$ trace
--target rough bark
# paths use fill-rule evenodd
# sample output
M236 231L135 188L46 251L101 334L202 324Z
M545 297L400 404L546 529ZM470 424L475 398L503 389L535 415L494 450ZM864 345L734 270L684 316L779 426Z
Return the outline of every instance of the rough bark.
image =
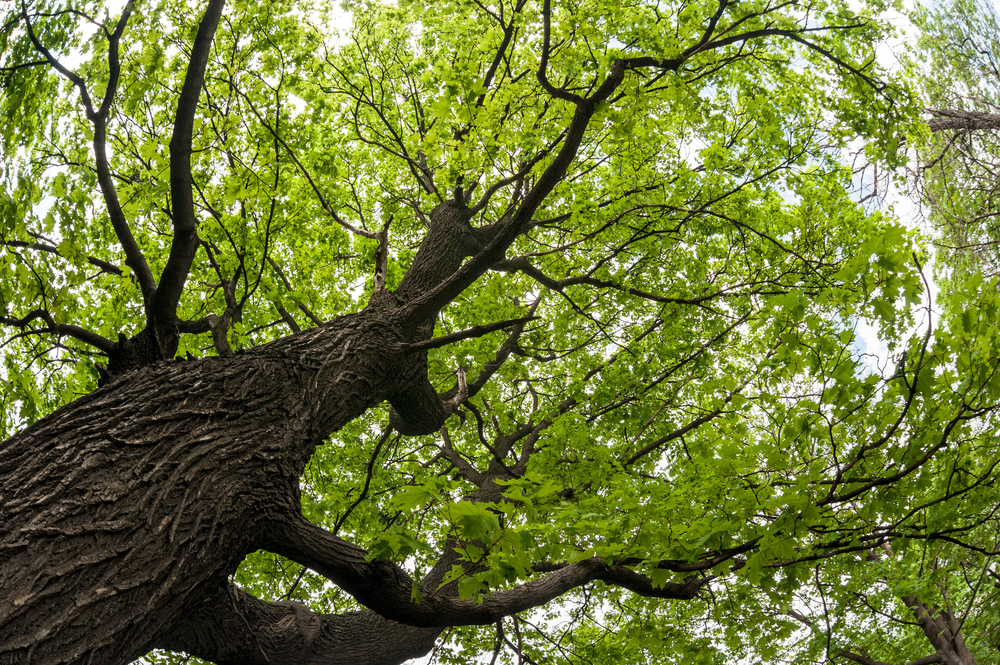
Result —
M0 625L4 626L0 662L126 662L146 652L161 634L186 615L203 587L220 584L249 552L261 547L262 535L296 508L297 480L315 446L330 433L388 396L402 359L385 342L398 338L390 323L376 312L365 312L232 358L163 364L133 372L43 420L4 444L0 456L3 485L0 550L7 561L0 569Z
M366 310L231 357L161 363L124 374L3 443L0 449L0 572L0 663L54 662L128 662L158 644L170 644L211 594L218 594L245 554L270 544L264 536L291 518L300 518L297 481L316 445L348 422L386 399L396 406L403 428L418 434L437 430L446 414L426 377L426 353L404 353L405 345L431 336L434 316L417 328L403 325L399 297L385 291ZM456 236L451 211L442 206L434 215L427 248L419 253L407 282L414 291L431 285L441 272L418 269L424 262L454 271L464 257L442 238ZM404 655L369 662L400 662Z
M397 663L426 654L433 646L442 628L420 628L402 625L388 620L369 610L341 615L319 615L296 603L266 603L231 585L218 585L192 612L184 626L157 643L158 647L185 652L222 665L353 665L359 663Z
M932 109L928 111L932 116L927 122L929 128L934 132L949 130L993 130L1000 129L1000 114L952 109Z

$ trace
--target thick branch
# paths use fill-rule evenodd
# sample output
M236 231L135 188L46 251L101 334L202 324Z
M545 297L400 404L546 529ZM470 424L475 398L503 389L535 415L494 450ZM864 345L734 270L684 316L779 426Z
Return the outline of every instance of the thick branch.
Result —
M961 631L961 627L947 611L925 603L915 596L902 596L903 602L913 613L918 623L931 644L942 657L940 662L944 662L950 665L975 665L975 661L966 646Z
M928 109L932 117L927 123L932 132L948 130L995 130L1000 129L1000 114L948 109Z
M190 161L192 149L193 127L200 93L214 36L226 0L209 0L208 6L202 19L194 42L186 76L178 102L173 134L170 143L170 170L172 217L174 232L169 256L158 286L152 297L148 313L151 320L162 324L173 321L181 294L198 246L197 225L193 196L193 180Z
M551 0L544 0L542 9L543 29L543 42L541 56L536 76L543 89L551 96L576 104L583 102L583 98L576 94L562 89L555 88L547 79L547 66L551 48L550 42L551 28Z
M394 563L368 560L366 551L325 531L297 515L282 525L283 532L276 535L270 549L323 575L352 595L360 603L389 619L410 625L430 627L491 624L504 617L537 607L581 585L598 579L645 596L680 599L693 599L709 578L693 579L683 584L671 583L655 588L651 580L627 568L609 565L602 557L596 557L567 565L512 589L497 592L488 596L480 603L436 593L437 589L425 589L418 603L413 598L414 582L406 572Z
M186 653L215 663L240 663L244 665L396 665L424 655L432 649L442 629L405 626L388 620L370 611L334 615L316 614L301 604L291 601L265 602L231 584L222 585L170 632L159 639L155 647Z
M147 308L156 288L156 284L151 270L138 244L133 235L121 206L111 173L106 149L107 135L107 119L110 108L116 94L120 74L119 43L131 14L134 3L130 0L124 8L115 30L109 37L108 55L109 71L109 80L103 101L96 113L90 114L94 127L94 138L93 142L98 180L113 228L126 256L126 263L134 273L138 282Z
M493 265L502 259L507 248L530 223L533 215L552 190L563 178L576 156L588 126L599 104L607 100L624 80L625 66L623 61L617 61L601 86L589 97L578 104L560 150L542 173L533 187L528 191L517 210L499 230L490 242L449 278L432 290L410 303L408 317L413 322L423 321L453 300Z

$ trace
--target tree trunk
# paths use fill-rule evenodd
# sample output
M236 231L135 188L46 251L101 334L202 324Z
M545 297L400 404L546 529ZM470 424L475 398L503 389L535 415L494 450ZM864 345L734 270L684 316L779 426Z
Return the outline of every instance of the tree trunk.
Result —
M930 604L923 603L920 599L914 596L904 596L903 601L913 613L919 625L934 648L941 658L940 662L946 665L976 665L975 659L965 643L960 624L954 615L949 610L936 607Z
M246 554L262 546L262 535L297 508L297 482L315 446L332 432L395 392L402 356L391 349L400 338L386 318L368 310L230 358L164 364L134 372L57 412L5 443L0 454L0 473L4 477L0 529L0 551L6 562L0 569L0 622L4 627L4 662L126 662L149 650L158 634L203 602L202 587L222 585Z
M441 628L409 628L367 612L339 617L320 617L300 607L265 603L226 584L246 553L274 544L267 539L291 521L300 520L298 480L316 445L351 420L388 398L408 432L425 433L440 428L446 413L426 378L426 353L404 353L404 345L431 336L435 315L415 326L402 300L384 290L365 310L227 358L162 363L130 372L32 425L0 447L0 663L127 663L157 646L183 649L218 661L254 662L296 662L397 663L429 650ZM409 297L457 269L465 255L477 246L455 228L454 212L441 205L426 241L406 281ZM315 657L306 657L301 647L308 644Z

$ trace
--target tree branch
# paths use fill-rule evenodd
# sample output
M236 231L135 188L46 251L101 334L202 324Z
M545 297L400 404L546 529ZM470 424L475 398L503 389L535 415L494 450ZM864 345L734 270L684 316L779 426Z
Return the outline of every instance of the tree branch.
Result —
M47 323L47 328L33 331L37 333L47 332L60 336L66 336L74 338L96 348L105 353L110 353L117 347L116 343L98 334L75 325L65 324L57 324L46 310L40 308L34 310L25 316L19 319L4 316L0 316L0 323L24 329L33 321L39 319Z
M225 4L225 0L209 0L192 47L192 52L178 104L170 147L170 171L172 218L174 230L170 252L158 286L152 296L147 315L158 327L173 323L177 306L198 246L197 225L193 196L193 180L190 161L192 149L194 119L197 111L198 101L215 33Z
M531 222L532 216L555 186L562 180L576 156L590 122L599 104L607 100L624 79L626 69L623 61L619 60L612 66L611 71L600 87L589 97L577 104L572 120L567 128L562 146L554 158L540 175L532 188L527 192L518 208L502 226L487 245L442 283L408 304L407 320L416 323L425 320L453 300L493 265L502 259L507 248Z
M493 323L475 326L471 328L439 337L412 343L406 343L398 345L399 350L406 354L442 347L466 339L480 337L495 331L526 323L540 318L536 316L528 316L515 319L505 320Z
M549 41L550 0L543 0L543 42L541 59L537 75L540 84L549 94L572 103L576 106L572 119L567 127L561 148L522 200L520 206L499 229L488 244L448 278L408 304L407 320L415 324L426 319L453 300L487 270L500 261L509 246L531 222L532 217L555 186L562 181L576 157L590 122L600 104L609 100L625 79L626 71L652 67L664 71L676 71L689 59L698 53L740 43L772 37L788 38L821 54L835 64L855 74L877 89L878 85L860 70L841 60L836 55L800 36L809 29L794 30L765 28L710 41L696 49L685 51L679 59L640 57L617 60L601 84L587 98L552 87L545 75L550 46ZM823 30L839 29L846 26L829 26Z
M950 109L927 109L932 117L926 122L932 133L946 130L993 130L1000 129L1000 114Z
M203 602L186 615L166 634L157 641L154 647L186 653L213 662L240 663L244 665L336 665L397 665L424 655L433 648L441 629L405 626L388 620L371 611L354 612L343 614L319 614L294 601L265 602L232 584L222 585Z
M78 90L87 116L94 128L93 144L98 181L113 228L126 257L126 263L135 275L147 306L156 286L152 273L132 233L120 204L111 174L106 151L107 129L107 114L116 91L118 72L118 43L130 16L133 4L131 0L125 7L114 32L110 37L108 54L111 71L109 82L101 107L95 110L84 80L57 60L36 36L25 6L22 2L22 11L29 37L35 49L44 56L51 66L73 83Z
M543 42L541 56L536 76L543 89L551 96L579 105L585 99L580 96L562 89L556 88L548 81L546 73L550 50L551 18L551 0L544 0L542 9L543 29Z
M31 243L24 241L5 241L1 244L5 246L16 247L40 251L55 255L64 258L57 247L43 243ZM119 267L111 263L89 255L87 258L88 263L100 269L104 272L120 276L123 274Z
M415 583L405 571L393 562L369 561L365 550L339 538L305 520L301 515L293 515L279 525L268 549L310 568L344 589L363 605L394 621L414 626L433 627L491 624L504 617L542 605L574 588L595 580L622 587L644 596L691 600L711 578L692 578L682 584L668 583L656 588L650 579L624 567L611 565L605 558L595 557L567 565L514 588L489 594L481 603L457 598L425 588L419 600L414 598Z
M378 232L369 231L355 226L343 219L325 198L309 172L292 149L265 118L259 113L256 107L245 93L237 89L237 93L245 100L252 113L256 116L258 120L272 136L285 150L312 189L324 211L338 224L353 234L370 239L379 239L380 235Z

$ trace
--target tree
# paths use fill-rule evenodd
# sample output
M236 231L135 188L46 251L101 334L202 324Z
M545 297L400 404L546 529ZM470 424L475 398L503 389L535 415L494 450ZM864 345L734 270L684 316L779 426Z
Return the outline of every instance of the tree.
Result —
M449 627L456 644L528 660L545 644L544 628L526 613L560 598L575 604L573 627L555 646L626 663L694 651L717 662L752 649L772 655L792 633L794 622L706 624L736 610L788 605L820 564L892 547L957 542L990 523L982 509L937 516L938 507L995 505L996 462L976 444L1000 393L989 294L968 326L905 338L924 286L917 237L884 214L866 214L855 201L838 150L860 137L873 158L898 166L898 144L918 119L906 86L880 72L871 55L883 32L878 2L855 11L843 3L513 3L441 2L351 6L354 24L343 43L329 37L330 10L306 11L286 3L197 6L128 2L114 18L94 4L24 3L7 7L2 35L4 186L0 291L7 337L4 426L22 430L0 446L0 662L127 662L159 647L222 663L397 663L429 651ZM905 359L883 376L866 366L853 329L861 316L874 319ZM279 602L253 596L280 567L288 571Z
M963 1L916 13L915 19L922 33L918 51L913 54L915 69L922 62L929 62L932 74L924 79L924 90L929 108L928 126L933 137L920 151L920 167L914 175L931 223L941 234L939 249L962 276L978 270L990 275L997 275L996 245L997 187L996 171L997 149L994 134L1000 123L997 92L1000 72L997 68L997 16L992 7L981 3Z

